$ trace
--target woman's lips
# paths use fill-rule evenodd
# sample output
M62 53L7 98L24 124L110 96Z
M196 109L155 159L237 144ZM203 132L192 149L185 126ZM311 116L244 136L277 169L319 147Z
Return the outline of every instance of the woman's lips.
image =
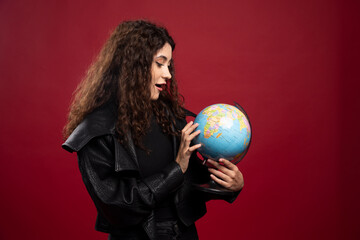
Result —
M156 87L159 91L163 91L165 88L166 84L155 84Z

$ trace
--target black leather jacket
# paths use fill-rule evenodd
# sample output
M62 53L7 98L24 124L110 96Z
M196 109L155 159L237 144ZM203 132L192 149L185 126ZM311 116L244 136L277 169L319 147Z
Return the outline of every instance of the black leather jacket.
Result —
M157 201L161 201L171 193L175 193L174 201L179 219L187 226L192 224L206 213L206 201L212 198L222 198L229 202L234 201L238 193L226 198L219 196L206 195L193 189L192 184L205 182L209 180L207 170L200 163L195 154L190 161L188 169L184 175L180 167L175 161L167 166L162 172L144 179L140 178L139 169L134 144L130 141L125 145L120 144L116 136L115 125L116 119L116 109L111 105L104 105L87 116L84 120L73 132L62 146L66 150L70 152L77 152L80 172L86 187L98 211L98 216L96 224L96 230L109 233L121 233L135 227L141 226L146 232L150 239L155 239L154 210ZM177 154L178 140L173 136L174 154L174 160ZM186 124L185 119L176 123L176 129L182 129Z

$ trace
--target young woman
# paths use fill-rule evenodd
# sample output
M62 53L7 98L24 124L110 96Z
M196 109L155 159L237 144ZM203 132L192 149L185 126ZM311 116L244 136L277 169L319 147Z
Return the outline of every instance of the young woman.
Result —
M205 194L192 188L194 183L203 183L209 180L209 172L200 162L194 154L200 145L191 146L191 140L200 133L192 122L186 123L185 116L188 111L184 109L181 95L177 91L172 55L175 45L174 41L165 29L146 21L139 20L122 22L115 30L88 71L86 76L77 89L70 110L67 124L64 131L65 142L62 147L71 152L77 152L80 171L86 187L98 211L96 230L109 233L109 239L198 239L194 222L206 213L205 201L214 198L222 198L229 202L233 202L243 186L243 176L236 166L223 158L222 164L209 160L215 168L210 169L212 179L234 192L233 196L225 197Z

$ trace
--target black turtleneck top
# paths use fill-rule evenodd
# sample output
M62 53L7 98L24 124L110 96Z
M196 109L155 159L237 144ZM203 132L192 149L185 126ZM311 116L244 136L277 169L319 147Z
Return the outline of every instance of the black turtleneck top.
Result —
M173 146L172 137L163 132L161 126L157 122L155 116L152 116L151 122L150 129L144 137L142 142L145 150L139 147L136 147L136 152L139 164L141 176L144 178L158 173L171 162L175 161L174 156L174 151ZM158 203L155 212L155 218L162 220L175 219L176 217L175 209L173 201L173 195L171 195L162 202Z

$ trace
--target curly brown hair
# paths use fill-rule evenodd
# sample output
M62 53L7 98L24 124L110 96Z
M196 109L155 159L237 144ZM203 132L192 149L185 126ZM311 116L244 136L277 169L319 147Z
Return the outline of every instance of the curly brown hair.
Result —
M166 86L166 91L162 91L158 100L154 102L150 100L151 67L154 55L168 42L174 51L175 43L166 29L144 20L137 20L135 21L126 21L118 25L105 44L97 57L88 70L84 78L78 86L74 93L68 117L68 121L64 129L64 138L66 139L83 119L95 109L107 103L112 102L117 106L118 112L118 116L116 126L120 141L128 141L126 134L130 132L133 140L136 145L141 146L141 139L146 133L149 128L151 117L153 113L165 133L176 135L179 133L171 127L176 118L184 118L183 103L183 98L178 92L177 87L177 83L174 76L174 63L170 65L169 70L172 77L168 82Z

